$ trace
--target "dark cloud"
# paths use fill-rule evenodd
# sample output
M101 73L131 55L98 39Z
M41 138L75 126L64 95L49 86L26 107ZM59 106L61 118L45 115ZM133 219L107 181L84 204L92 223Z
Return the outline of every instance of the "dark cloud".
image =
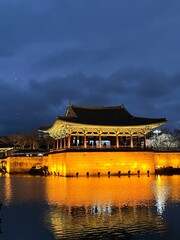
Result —
M110 105L120 105L124 103L127 109L133 114L137 116L152 117L166 117L169 121L169 126L179 126L179 118L177 113L180 106L178 101L173 98L174 94L180 91L180 86L175 85L177 76L173 76L165 77L163 73L159 73L149 69L130 69L121 69L107 77L98 76L98 75L87 76L80 73L75 73L62 78L57 76L43 81L37 80L30 80L27 84L22 86L18 83L12 84L0 81L0 88L2 92L0 96L1 120L0 118L1 126L1 134L31 130L35 130L41 125L46 125L52 123L55 119L57 115L64 115L65 110L69 102L82 105L101 105L105 106ZM162 88L157 91L157 87ZM168 88L164 86L165 84Z
M36 64L33 70L47 71L51 71L55 69L60 69L64 68L69 69L69 68L73 69L80 68L87 68L88 65L92 65L93 64L97 65L101 64L106 61L109 56L109 55L106 51L106 50L97 49L93 49L73 48L75 49L70 49L62 50L62 52L58 53L52 53L44 58L40 60L40 62Z
M158 0L147 1L141 0L128 0L124 1L116 0L52 0L25 1L21 0L0 0L0 80L0 108L1 112L0 121L0 135L8 133L34 129L41 125L51 123L55 119L56 115L63 114L68 102L85 105L117 105L124 103L134 115L153 117L167 117L171 126L179 126L179 112L180 64L180 50L179 46L180 38L180 4L179 0L170 1Z

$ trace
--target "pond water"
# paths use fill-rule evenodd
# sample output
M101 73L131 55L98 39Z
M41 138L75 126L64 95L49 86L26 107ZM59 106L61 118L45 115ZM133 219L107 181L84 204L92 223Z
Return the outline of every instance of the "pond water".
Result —
M7 240L37 240L41 239L45 240L62 239L148 239L180 239L180 226L179 222L180 214L180 176L156 176L152 175L148 176L130 176L112 177L66 178L54 176L42 177L37 177L26 175L6 175L0 177L0 200L3 204L0 214L0 239Z

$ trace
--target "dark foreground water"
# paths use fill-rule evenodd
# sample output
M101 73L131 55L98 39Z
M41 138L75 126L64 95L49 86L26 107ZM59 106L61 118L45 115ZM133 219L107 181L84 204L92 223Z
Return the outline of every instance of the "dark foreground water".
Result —
M52 177L11 176L7 175L4 177L0 175L0 200L4 202L0 214L0 239L5 240L29 240L76 239L176 239L180 239L180 176L138 176L109 177L72 178Z

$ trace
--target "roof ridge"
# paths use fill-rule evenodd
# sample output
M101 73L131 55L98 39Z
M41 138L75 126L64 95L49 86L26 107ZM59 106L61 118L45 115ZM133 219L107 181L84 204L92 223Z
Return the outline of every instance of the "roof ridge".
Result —
M74 108L72 107L76 108L89 109L112 109L121 108L125 108L124 105L124 104L119 105L115 106L89 106L85 105L87 106L83 105L73 105L72 103L71 107Z

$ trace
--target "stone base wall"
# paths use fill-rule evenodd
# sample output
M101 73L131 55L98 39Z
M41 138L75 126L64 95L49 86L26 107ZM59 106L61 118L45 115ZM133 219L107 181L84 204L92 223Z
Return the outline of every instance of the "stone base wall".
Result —
M7 160L7 171L11 173L27 173L33 166L40 165L44 166L47 161L48 157L49 156L33 157L25 157L27 156L20 157L17 156L13 157L8 157Z
M152 173L154 173L154 157L153 152L77 152L66 153L66 176L75 176L77 172L79 176L86 176L88 172L90 176L97 176L98 172L102 175L108 175L108 171L112 175L118 175L119 170L123 174L127 174L129 170L131 174L137 174L138 169L141 174L147 174L148 169Z
M61 153L49 154L48 159L45 165L48 166L48 170L49 172L58 174L62 176L66 176L66 171L67 167L66 160L66 153L64 152Z
M154 154L154 161L155 167L167 167L171 166L175 168L180 168L180 152L157 152L155 153Z
M87 172L91 176L98 176L99 172L101 176L106 175L110 172L110 175L118 175L119 170L123 174L128 174L128 170L132 174L137 174L138 170L140 171L140 174L147 174L148 170L152 175L155 171L155 167L163 167L165 166L180 167L180 152L174 153L161 152L156 153L143 151L145 152L62 152L49 154L49 156L35 157L11 157L7 158L7 165L10 173L25 173L29 171L32 167L38 164L44 166L48 166L48 171L54 174L58 174L62 176L87 176Z

